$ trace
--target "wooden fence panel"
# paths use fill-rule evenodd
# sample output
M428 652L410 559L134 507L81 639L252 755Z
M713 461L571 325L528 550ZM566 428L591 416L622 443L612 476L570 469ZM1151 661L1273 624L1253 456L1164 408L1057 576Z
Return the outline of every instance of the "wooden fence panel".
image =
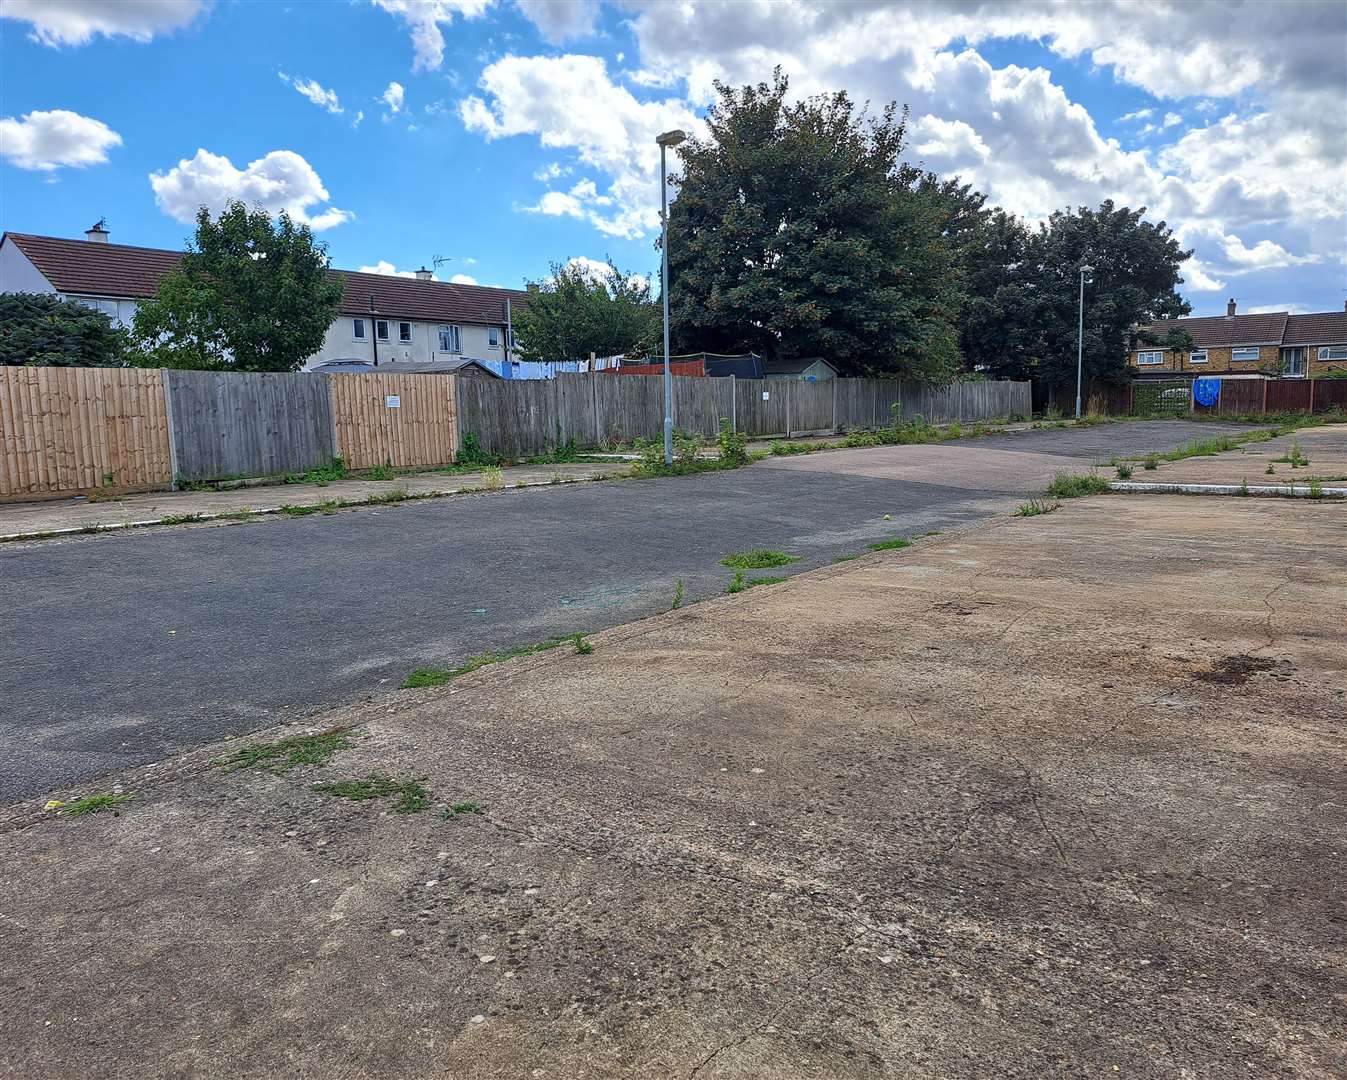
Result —
M158 370L0 366L0 500L42 499L95 491L118 492L164 488L172 483L168 422L162 373Z
M268 476L303 471L328 463L334 456L331 407L325 376L301 373L254 373L169 370L165 373L178 475L190 480L210 480L240 476Z
M392 374L372 373L338 373L327 377L330 390L336 452L350 468L367 468L386 464L397 468L453 463L458 446L457 377L434 374Z
M1270 412L1295 411L1309 411L1311 392L1310 379L1278 379L1267 381L1266 410Z
M1318 379L1312 380L1313 406L1313 412L1325 412L1337 409L1347 409L1347 379Z

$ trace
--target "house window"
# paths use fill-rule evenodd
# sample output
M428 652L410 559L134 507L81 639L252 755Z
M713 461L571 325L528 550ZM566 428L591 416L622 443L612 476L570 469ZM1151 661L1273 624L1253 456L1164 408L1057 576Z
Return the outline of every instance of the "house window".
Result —
M440 327L438 331L440 351L454 353L461 353L460 340L460 330L459 326L445 325Z
M488 346L494 348L499 348L501 343L501 332L499 327L492 326L488 328Z
M1137 353L1137 365L1158 365L1163 363L1163 351L1143 351Z
M1259 359L1259 347L1236 347L1232 349L1231 358L1232 362L1257 362Z
M1341 360L1347 360L1347 345L1334 345L1332 346L1322 346L1318 348L1317 355L1318 360L1322 361Z
M366 336L366 326L364 318L354 318L352 321L352 331L354 340L364 340Z
M1193 351L1189 355L1189 364L1204 364L1208 362L1208 355L1206 349Z
M389 341L389 323L385 320L376 320L375 323L376 336L379 341Z
M399 322L399 341L405 343L410 343L412 340L412 325L407 322Z

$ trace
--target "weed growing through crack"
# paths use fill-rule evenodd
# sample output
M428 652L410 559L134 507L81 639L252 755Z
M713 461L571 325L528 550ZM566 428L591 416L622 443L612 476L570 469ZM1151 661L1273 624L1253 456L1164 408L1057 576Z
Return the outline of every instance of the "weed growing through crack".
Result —
M134 797L129 794L98 793L79 799L55 808L62 815L74 817L85 816L111 810L128 802Z
M736 594L746 590L749 587L745 579L744 571L740 569L735 572L733 580L727 588L726 592L729 594Z
M1325 497L1322 481L1317 478L1313 478L1309 480L1308 489L1308 497L1312 499L1321 499Z
M747 586L752 587L763 585L773 585L785 582L788 578L780 576L764 576L747 579Z
M439 686L492 664L553 649L567 642L573 642L584 635L580 634L557 638L552 638L543 642L480 654L469 659L466 663L455 669L425 668L416 669L401 685L401 689L409 689Z
M799 557L771 549L753 549L748 551L733 553L721 559L721 564L732 569L741 570L764 569L786 565L798 561Z
M443 813L444 820L450 820L459 815L481 814L485 812L486 805L474 800L465 800L453 804L445 809Z
M1061 504L1058 502L1035 498L1031 498L1027 502L1020 504L1014 512L1014 516L1023 517L1029 517L1043 515L1060 509Z
M319 513L330 515L342 506L341 500L327 500L316 504L304 505L284 504L279 508L279 512L288 516L297 517L307 516Z
M1246 479L1241 479L1240 485L1237 491L1237 495L1245 497L1250 495L1249 487Z
M1133 473L1133 469L1130 464L1120 463L1116 466L1117 479L1129 479Z
M681 607L685 593L684 583L682 579L678 579L676 585L672 604L670 610L676 610Z
M198 512L181 514L167 515L160 519L159 524L164 525L177 525L206 520L204 514Z
M483 480L482 487L487 491L495 491L501 489L503 482L501 469L496 466L488 466L481 469Z
M1298 440L1293 440L1289 453L1281 457L1272 459L1272 462L1290 464L1292 469L1309 466L1310 462L1303 452L1301 445Z
M834 557L832 560L833 564L852 561L861 557L855 554L849 554Z
M395 473L389 464L379 464L365 471L362 478L374 481L385 481L395 479Z
M311 469L302 474L289 474L284 479L284 484L313 484L319 486L325 486L331 482L343 480L347 477L347 471L341 458L334 457L328 464Z
M336 727L313 735L294 736L269 743L261 743L243 747L216 763L227 771L256 767L277 773L284 773L297 766L326 764L336 752L353 748L352 728Z
M573 639L575 653L579 655L588 655L594 652L595 646L590 642L586 640L582 634L576 634Z
M1047 494L1056 499L1075 498L1109 491L1109 482L1106 478L1091 474L1073 474L1059 471L1047 489Z
M1157 469L1159 461L1158 454L1153 453L1147 455L1143 461L1143 469L1150 471Z
M774 456L785 456L810 453L817 449L824 448L807 444L784 441L772 441L769 453Z
M312 784L312 790L324 794L359 801L396 796L395 812L403 814L418 813L430 807L430 792L418 781L396 779L372 773L368 778Z
M1275 475L1275 468L1270 462L1265 469L1265 474L1271 475Z
M903 538L893 538L875 543L869 545L870 550L874 551L893 550L901 549L911 546L911 541Z

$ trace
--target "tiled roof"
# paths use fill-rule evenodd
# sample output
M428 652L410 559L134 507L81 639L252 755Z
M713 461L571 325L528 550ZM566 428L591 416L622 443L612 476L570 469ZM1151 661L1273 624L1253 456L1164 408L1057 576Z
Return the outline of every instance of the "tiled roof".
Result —
M1170 329L1182 329L1189 332L1197 348L1205 348L1238 345L1272 345L1281 343L1288 317L1286 312L1273 313L1174 319L1155 322L1140 328L1141 332L1153 335L1161 345Z
M183 252L6 232L5 239L15 244L58 291L65 293L141 299L155 295L160 279L178 264ZM448 283L382 275L332 270L328 271L344 283L340 313L351 315L370 314L371 296L381 317L392 319L500 324L505 323L505 302L509 298L516 310L528 301L524 291Z
M59 292L110 297L145 298L155 294L160 279L177 265L183 252L6 232L5 239L14 243Z
M1343 344L1347 344L1347 311L1297 315L1292 315L1288 318L1283 345Z

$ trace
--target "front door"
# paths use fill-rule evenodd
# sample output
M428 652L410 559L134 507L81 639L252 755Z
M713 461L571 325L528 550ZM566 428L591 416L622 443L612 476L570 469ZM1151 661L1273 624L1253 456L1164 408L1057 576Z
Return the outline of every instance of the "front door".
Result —
M1282 348L1282 354L1283 367L1286 377L1301 378L1306 375L1306 353L1304 347Z

